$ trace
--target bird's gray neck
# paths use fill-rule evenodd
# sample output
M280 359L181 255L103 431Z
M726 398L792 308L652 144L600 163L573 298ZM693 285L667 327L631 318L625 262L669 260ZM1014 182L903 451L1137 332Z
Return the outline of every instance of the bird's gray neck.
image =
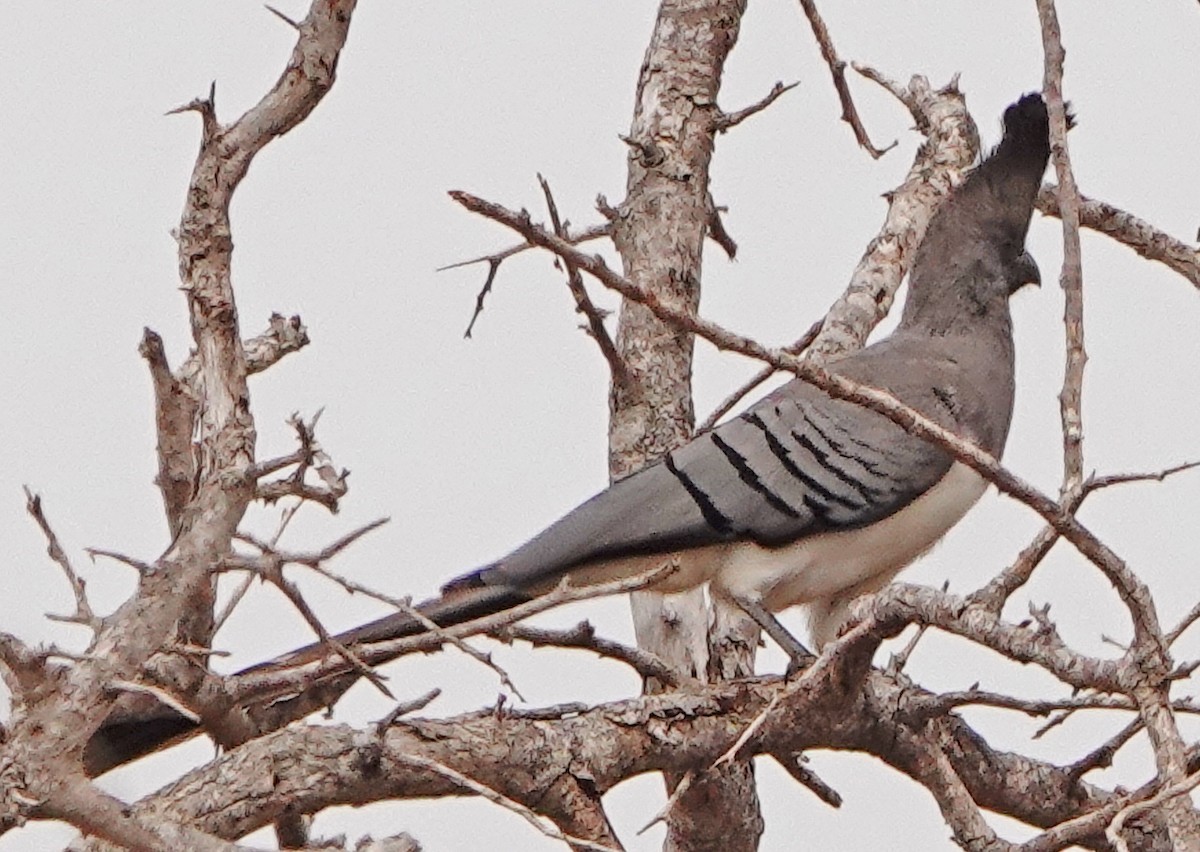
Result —
M918 280L910 283L910 290L898 330L909 330L935 337L942 337L954 335L986 336L989 340L1006 340L1011 351L1012 321L1007 293L991 287L981 287L968 275L959 280L951 282L926 282Z

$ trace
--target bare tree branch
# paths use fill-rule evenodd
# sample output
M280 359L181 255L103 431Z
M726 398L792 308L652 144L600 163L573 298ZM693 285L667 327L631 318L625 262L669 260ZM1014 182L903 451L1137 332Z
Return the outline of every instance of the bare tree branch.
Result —
M228 127L218 125L212 93L189 106L203 116L202 139L177 237L182 287L186 294L204 394L200 401L197 432L201 448L191 509L155 570L140 577L137 592L102 623L88 656L63 670L59 688L29 694L0 746L0 766L20 767L29 798L41 802L41 814L65 820L130 848L228 848L228 843L210 844L199 831L171 822L140 823L129 818L122 804L108 798L86 780L81 769L84 750L112 709L120 691L111 689L114 682L136 682L145 663L166 643L177 623L189 612L210 612L211 570L226 549L253 493L253 483L246 475L253 462L254 426L246 384L247 373L230 274L232 243L228 214L231 198L256 152L305 118L332 84L338 53L345 42L354 0L315 0L302 25L296 48L280 80L254 107ZM162 360L151 350L152 373L161 376Z
M1065 56L1052 0L1038 0L1045 57L1044 87L1050 125L1051 157L1059 180L1058 199L1063 228L1063 263L1060 280L1065 296L1063 320L1066 338L1066 368L1059 398L1062 429L1064 472L1061 493L1065 495L1076 488L1083 481L1083 464L1082 383L1087 358L1084 342L1082 277L1082 263L1079 232L1080 221L1079 196L1070 161L1067 136L1069 122L1062 94L1062 64Z
M612 381L618 384L628 381L627 369L604 325L605 314L592 301L587 293L578 270L568 262L563 261L566 268L569 289L576 303L576 311L584 315L587 323L586 330L596 343L609 366ZM561 238L566 238L567 231L560 218L549 184L542 175L538 173L538 180L543 192L554 231Z
M718 117L715 128L717 132L723 133L728 131L753 115L764 110L776 101L781 96L788 91L795 88L799 85L799 81L785 85L779 80L774 85L768 94L757 102L739 110L729 113L723 113Z
M1079 195L1071 168L1066 135L1068 124L1062 93L1063 63L1065 56L1054 0L1036 0L1045 56L1044 86L1051 127L1052 157L1059 183L1058 198L1064 233L1064 258L1061 282L1065 293L1064 322L1067 340L1067 361L1060 401L1064 451L1064 495L1075 489L1083 478L1082 444L1083 434L1081 407L1083 372L1086 361L1083 338L1082 264L1079 235ZM1140 612L1130 606L1135 623L1134 643L1129 652L1155 661L1147 671L1139 671L1131 695L1137 702L1152 744L1160 777L1173 787L1182 784L1186 771L1186 748L1169 704L1169 683L1161 669L1170 667L1166 641L1156 621L1140 620L1150 613L1144 606ZM1165 806L1169 832L1175 849L1200 850L1200 824L1194 812L1174 797ZM1120 816L1110 830L1119 833Z
M882 149L876 148L870 141L859 117L847 84L845 74L846 63L838 57L827 28L816 7L814 0L798 0L809 21L823 58L828 66L842 107L842 119L851 126L858 144L867 151L874 159L878 159L889 150L897 145L897 140Z
M98 633L104 622L92 611L86 595L86 583L75 571L43 511L40 496L36 495L26 486L24 490L26 497L26 509L42 531L47 540L47 552L50 557L62 570L72 591L75 601L75 612L68 616L51 616L55 620L81 624Z
M655 655L642 649L628 646L596 635L594 627L586 620L567 630L552 630L524 625L511 625L490 634L501 641L519 640L528 642L535 647L549 646L590 650L603 657L618 660L632 666L643 678L653 678L670 687L677 687L683 680L675 670Z
M709 431L750 393L778 371L773 365L764 367L741 386L727 396L701 423L695 430L697 434ZM814 341L823 326L823 321L816 321L798 340L784 348L784 351L794 355L801 355Z
M444 720L408 719L379 733L358 731L347 726L293 726L226 754L132 808L143 818L190 822L219 837L237 837L268 821L286 805L307 813L354 795L357 802L461 793L461 789L447 778L412 767L404 758L417 755L468 775L494 791L558 821L564 801L554 781L563 771L538 771L568 759L571 775L589 778L599 795L636 773L709 766L732 745L731 731L743 731L778 694L774 724L764 725L749 746L754 753L794 754L819 745L861 749L876 754L907 775L921 775L930 748L941 748L947 762L939 771L952 770L978 805L1047 828L1116 804L1109 817L1132 800L1074 780L1060 767L993 750L953 715L929 718L922 709L934 696L907 681L870 670L860 689L841 693L848 704L836 699L842 666L835 657L820 680L803 686L772 679L689 687L667 694L645 696L558 715L477 713ZM237 784L215 784L213 778L254 780L270 767L275 783L262 794L260 811L225 806L246 794ZM1101 818L1073 837L1089 848L1104 848L1093 840L1108 822ZM522 772L513 772L513 755L521 755ZM1147 825L1143 838L1152 840L1155 830Z
M575 847L593 852L620 852L616 847L565 834L554 827L547 824L529 808L468 776L435 761L412 755L407 755L400 758L405 762L443 776L453 783L482 797L518 815L544 835L553 839L568 843Z
M1163 264L1200 288L1200 253L1182 241L1173 237L1133 214L1121 210L1106 202L1079 195L1079 219L1082 226L1104 234L1133 250L1143 257ZM1062 215L1058 187L1044 184L1037 197L1037 208L1044 214L1057 217Z

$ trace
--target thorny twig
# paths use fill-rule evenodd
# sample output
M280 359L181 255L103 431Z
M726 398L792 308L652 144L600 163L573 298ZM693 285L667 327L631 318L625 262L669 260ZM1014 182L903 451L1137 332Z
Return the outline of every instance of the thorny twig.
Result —
M772 754L778 764L795 780L811 792L821 801L833 808L840 808L843 803L843 799L840 793L807 765L807 757L801 753L783 755Z
M1011 565L970 596L971 600L985 605L995 612L999 612L1010 597L1029 580L1033 572L1049 552L1060 536L1052 525L1042 529ZM1064 511L1074 514L1092 492L1119 484L1149 481L1162 481L1172 475L1192 469L1200 463L1188 461L1156 472L1099 476L1094 475L1062 496L1061 501ZM1168 639L1168 645L1175 640Z
M1068 118L1063 99L1063 66L1065 55L1054 0L1036 0L1045 57L1043 88L1050 121L1052 159L1058 177L1064 252L1061 281L1065 296L1064 319L1067 343L1066 367L1060 401L1063 438L1064 474L1062 493L1072 493L1083 479L1081 402L1083 373L1087 357L1084 349L1082 267L1079 231L1079 194L1071 167L1067 140ZM1186 770L1186 748L1170 706L1169 683L1162 678L1170 667L1169 649L1156 618L1150 618L1153 605L1148 596L1144 605L1136 606L1134 600L1125 600L1134 622L1134 636L1126 658L1138 661L1126 693L1139 705L1139 714L1145 722L1159 776L1175 788L1183 783ZM1200 843L1194 815L1178 801L1172 800L1164 808L1168 835L1176 848L1192 847ZM1109 829L1113 838L1121 821L1120 814Z
M1116 754L1128 741L1145 727L1144 721L1139 717L1135 717L1119 732L1103 744L1077 760L1066 768L1069 778L1078 779L1091 770L1110 766L1113 758Z
M468 325L464 333L464 338L471 338L474 326L483 311L485 299L492 289L496 275L502 262L512 256L534 247L531 243L526 242L497 252L439 267L436 271L441 272L480 263L488 263L489 270L483 286L476 296L476 305ZM591 226L575 234L564 234L562 238L576 245L592 240L612 235L612 224L607 223Z
M576 311L585 316L587 333L595 340L609 366L614 385L619 386L628 384L628 373L627 368L604 324L605 313L594 304L587 292L578 269L568 261L563 260L566 270L568 287L576 303ZM561 220L549 185L545 178L539 173L537 177L545 198L554 231L561 238L567 237L567 229ZM489 280L495 273L489 272Z
M506 670L494 661L491 654L481 651L467 643L465 639L454 635L436 623L406 601L393 600L389 602L399 611L422 624L426 632L440 637L469 657L489 668L499 677L502 685L508 689L522 702L526 700Z
M125 565L132 568L140 574L145 574L153 570L153 566L143 561L119 552L98 548L89 547L84 550L90 558L94 560L99 557L107 558Z
M283 592L324 644L348 662L352 668L374 685L382 694L394 700L394 696L384 683L382 677L378 674L352 650L345 645L328 631L303 597L298 588L282 575L282 565L278 565L268 554L264 563L271 567L277 566L278 570L268 570L263 576Z
M295 430L300 446L296 451L285 456L254 464L251 470L251 477L260 478L295 464L297 469L287 478L257 485L256 497L268 504L289 495L323 505L332 512L336 512L341 498L347 493L349 470L335 470L331 459L315 438L315 429L323 412L321 408L307 424L297 413L290 416L287 423ZM317 486L308 484L305 480L309 467L314 468L323 485Z

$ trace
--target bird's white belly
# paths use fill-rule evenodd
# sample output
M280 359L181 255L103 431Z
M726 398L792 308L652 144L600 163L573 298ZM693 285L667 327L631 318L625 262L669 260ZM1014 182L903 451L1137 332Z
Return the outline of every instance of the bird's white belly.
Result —
M795 605L828 600L851 590L867 591L878 588L936 543L970 508L984 492L987 482L964 464L955 462L942 480L902 510L882 520L859 529L818 534L782 547L768 548L746 542L729 548L710 580L713 591L734 597L761 601L770 611L779 611Z

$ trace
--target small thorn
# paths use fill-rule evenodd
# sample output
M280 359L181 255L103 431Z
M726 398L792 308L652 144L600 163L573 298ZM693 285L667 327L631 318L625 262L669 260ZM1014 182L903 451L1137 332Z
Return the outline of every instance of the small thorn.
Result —
M300 31L300 24L269 4L264 4L266 9L294 29Z

